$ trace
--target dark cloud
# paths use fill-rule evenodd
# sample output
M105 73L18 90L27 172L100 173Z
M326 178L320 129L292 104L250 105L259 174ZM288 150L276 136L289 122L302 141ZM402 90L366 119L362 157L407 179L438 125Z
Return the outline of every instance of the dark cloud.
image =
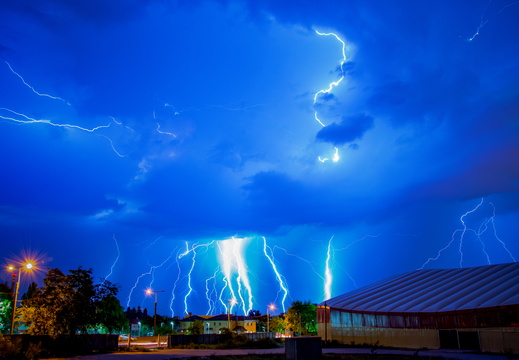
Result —
M343 117L340 123L333 123L320 130L316 136L316 139L323 142L328 142L337 146L352 142L361 139L366 132L374 127L374 119L369 116L360 114L355 116Z

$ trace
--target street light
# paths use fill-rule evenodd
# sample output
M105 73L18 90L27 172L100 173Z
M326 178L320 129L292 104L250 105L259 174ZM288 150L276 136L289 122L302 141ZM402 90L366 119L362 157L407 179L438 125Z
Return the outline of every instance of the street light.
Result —
M155 294L154 311L154 322L153 333L154 337L156 334L156 323L157 319L156 318L157 312L158 294L158 293L162 292L166 292L164 291L155 291L151 289L147 289L146 292L147 295L151 296L151 294Z
M35 265L31 262L27 262L21 266L17 267L16 267L12 265L8 266L8 270L12 272L13 272L13 280L15 275L14 270L18 269L17 281L16 282L16 287L13 300L13 309L12 314L10 334L12 335L14 334L15 320L17 304L17 301L19 289L20 284L21 270L24 269L27 271L33 270Z
M274 311L276 308L275 304L269 304L267 307L267 333L270 332L269 323L269 310L272 311Z

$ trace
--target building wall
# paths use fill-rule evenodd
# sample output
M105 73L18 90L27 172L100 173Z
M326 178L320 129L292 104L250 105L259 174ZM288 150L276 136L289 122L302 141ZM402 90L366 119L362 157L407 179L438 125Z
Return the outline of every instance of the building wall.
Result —
M361 345L372 345L418 349L422 348L439 349L440 345L438 331L429 329L401 329L379 328L357 327L351 327L329 324L326 330L324 324L319 324L318 331L318 336L329 341L337 341L342 344Z
M203 320L204 326L204 334L219 334L223 328L227 328L229 324L228 320L212 320L211 318ZM239 321L231 320L230 324L231 330L237 326L241 326L245 328L247 332L255 333L257 330L257 322L254 320L249 320ZM194 323L191 321L181 321L179 329L180 331L184 332Z
M438 329L398 328L365 326L370 324L360 321L355 322L355 316L352 317L350 313L331 309L326 307L318 307L318 335L325 341L337 341L343 344L398 347L414 349L426 348L430 349L449 348L455 348L479 350L485 352L519 354L519 327L484 328L453 327L449 329Z

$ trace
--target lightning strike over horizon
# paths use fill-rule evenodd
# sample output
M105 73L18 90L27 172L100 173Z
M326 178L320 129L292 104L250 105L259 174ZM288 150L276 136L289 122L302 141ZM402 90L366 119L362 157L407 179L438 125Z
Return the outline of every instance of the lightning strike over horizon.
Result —
M339 63L340 73L340 78L337 80L329 83L328 87L320 90L315 93L313 98L314 118L323 128L326 126L319 117L316 107L319 97L324 94L331 94L332 90L340 84L344 80L345 76L344 65L347 59L346 56L346 45L344 41L336 34L332 32L326 33L318 32L320 31L313 29L320 36L332 36L336 38L342 45L342 58ZM331 159L327 157L323 158L319 156L318 160L323 163L330 160L335 163L340 160L339 151L337 147L333 147L335 148L335 152Z
M25 85L30 89L36 94L39 96L43 97L47 97L51 99L58 100L65 102L68 105L72 105L61 97L54 96L36 91L34 87L27 83L23 77L13 69L9 62L8 62L4 60L4 61L7 65L12 73L16 75L22 82Z
M325 269L324 274L325 272L324 280L325 278L324 285L324 300L327 300L331 298L331 289L333 278L330 266L331 251L332 247L331 244L334 237L334 235L332 235L332 236L328 242L327 250L327 254L325 264Z
M267 244L266 238L263 235L263 251L265 255L270 263L280 287L280 289L277 294L282 291L283 292L283 296L281 302L283 310L283 312L286 312L285 302L288 295L288 289L286 285L286 281L279 271L278 270L273 258L273 254L272 250ZM267 249L270 251L271 255L267 254Z

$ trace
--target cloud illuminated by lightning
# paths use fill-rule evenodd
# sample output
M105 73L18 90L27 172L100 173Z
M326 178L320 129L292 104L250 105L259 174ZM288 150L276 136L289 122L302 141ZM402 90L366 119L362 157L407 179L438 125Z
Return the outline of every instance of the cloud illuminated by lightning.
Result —
M319 117L316 107L319 97L324 94L330 94L335 87L336 87L344 80L345 76L344 65L347 59L346 56L346 45L344 41L336 34L331 32L329 33L324 33L314 30L318 35L323 36L332 36L336 38L342 45L342 57L340 61L339 66L341 74L339 79L330 83L327 88L322 89L315 93L313 98L314 116L315 120L323 127L326 126ZM332 159L332 162L337 162L340 160L339 151L337 147L333 147L335 148L335 152L331 159L326 157L326 158L319 157L318 160L321 162L325 162Z

